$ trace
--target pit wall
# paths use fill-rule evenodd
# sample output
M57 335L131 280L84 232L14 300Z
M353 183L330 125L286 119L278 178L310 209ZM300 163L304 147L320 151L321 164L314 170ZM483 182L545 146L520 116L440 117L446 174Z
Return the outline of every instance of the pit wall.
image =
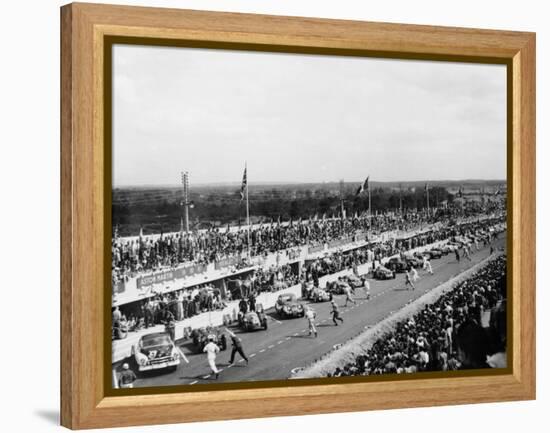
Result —
M238 305L239 301L233 301L228 303L227 307L222 310L202 313L192 317L183 320L176 323L175 336L177 340L184 338L184 329L189 328L194 329L209 326L219 326L224 324L224 317L234 321L237 319ZM125 339L113 341L112 348L112 363L117 362L131 355L131 347L136 344L142 335L154 332L161 332L165 329L164 325L158 325L133 333L129 333ZM297 284L286 289L274 292L263 292L256 297L257 303L262 305L264 309L268 309L274 306L279 295L283 293L292 293L299 299L301 295L301 285Z
M362 332L358 335L323 357L319 360L301 370L293 372L290 377L292 379L313 378L326 377L329 373L333 373L337 367L341 367L355 360L359 355L367 353L374 343L388 333L392 332L398 323L415 315L427 305L434 303L445 293L451 290L459 283L466 280L487 264L487 262L495 258L497 254L493 254L466 271L442 284L436 288L426 293L397 312L388 316L367 330Z

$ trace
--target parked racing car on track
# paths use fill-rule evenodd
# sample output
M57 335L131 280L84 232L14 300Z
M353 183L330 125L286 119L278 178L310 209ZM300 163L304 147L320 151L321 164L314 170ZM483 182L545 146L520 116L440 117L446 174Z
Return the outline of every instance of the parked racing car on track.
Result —
M215 344L217 344L222 351L226 350L227 346L227 340L226 336L221 328L208 326L209 327L203 327L192 330L191 335L192 340L195 347L199 353L202 353L204 348L208 342L209 339L211 338Z
M421 256L413 255L406 255L405 257L405 261L409 267L419 268L423 266L423 260Z
M279 317L291 318L300 317L304 317L305 311L303 305L297 301L297 299L295 295L291 293L284 293L279 296L275 305L275 310Z
M429 257L431 259L438 259L442 257L443 256L443 252L439 249L435 248L433 248L428 251L426 251L426 253Z
M350 287L354 290L358 288L362 288L363 286L363 281L359 277L354 274L350 274L342 278L343 281L348 283Z
M145 371L153 370L170 369L175 370L181 361L181 353L170 337L168 333L162 332L157 332L144 335L141 337L136 345L132 347L131 352L134 358L140 372Z
M263 330L267 330L268 327L267 318L263 309L258 303L256 306L256 311L250 311L244 314L239 314L239 324L241 328L247 331L251 331L263 329Z
M385 267L397 273L406 272L408 268L408 264L403 260L399 257L393 257L389 259L390 260L386 263Z
M348 289L351 290L351 286L345 281L340 277L338 280L327 283L326 290L328 292L332 294L339 295L345 294Z
M396 278L396 274L392 271L381 265L380 265L373 271L373 275L375 279L383 280Z
M309 299L313 301L314 302L322 302L331 301L333 298L333 294L323 289L316 287L315 287L310 291L309 295Z

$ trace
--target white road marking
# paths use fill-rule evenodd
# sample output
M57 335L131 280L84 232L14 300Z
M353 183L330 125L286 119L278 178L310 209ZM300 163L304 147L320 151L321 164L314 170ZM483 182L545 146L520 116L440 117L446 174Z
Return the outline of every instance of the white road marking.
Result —
M189 384L191 385L195 384L199 381L196 380L192 382Z
M203 379L207 379L211 376L209 375L205 375L207 376L203 376Z
M294 333L293 336L297 336L300 334L298 333Z
M258 352L261 353L265 352L266 349L262 349Z
M283 343L283 341L281 340L277 342L278 345Z
M290 337L286 337L285 340L289 340L292 338Z
M268 349L272 349L274 346L275 345L270 345L269 344Z
M252 353L254 354L250 354L249 357L251 358L256 356L256 353Z

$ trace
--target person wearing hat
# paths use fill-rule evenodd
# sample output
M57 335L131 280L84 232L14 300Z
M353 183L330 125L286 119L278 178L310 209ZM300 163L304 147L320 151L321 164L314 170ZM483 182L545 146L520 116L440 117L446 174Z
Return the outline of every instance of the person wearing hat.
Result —
M214 343L214 336L208 336L208 342L205 346L203 350L204 353L207 353L207 359L210 367L215 376L216 380L219 376L219 371L215 363L216 359L216 355L221 351L217 344Z
M333 301L332 299L331 304L332 310L331 308L332 319L336 327L337 326L338 326L337 320L338 320L342 323L345 321L340 317L340 313L338 307L338 306L334 300Z
M122 371L119 376L119 380L118 380L120 388L133 388L133 383L137 378L135 374L131 369L130 371L129 365L128 363L124 363L122 367Z

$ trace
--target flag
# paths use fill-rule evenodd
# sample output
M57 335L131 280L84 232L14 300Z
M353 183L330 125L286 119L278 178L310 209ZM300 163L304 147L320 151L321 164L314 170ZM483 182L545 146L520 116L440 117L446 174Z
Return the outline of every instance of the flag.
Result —
M244 200L245 196L245 192L247 188L247 168L245 163L245 167L242 180L241 191L240 190L241 197L241 201Z
M458 198L459 197L463 197L463 194L462 187L459 187L459 189L457 193Z
M143 228L144 227L140 226L140 230L139 235L140 241L143 236Z
M501 192L500 187L498 187L494 194L496 196L498 196Z
M427 192L428 192L429 188L428 183L426 183L425 186L424 191Z
M364 191L369 189L369 182L370 174L366 179L359 187L357 190L355 195L358 196Z

